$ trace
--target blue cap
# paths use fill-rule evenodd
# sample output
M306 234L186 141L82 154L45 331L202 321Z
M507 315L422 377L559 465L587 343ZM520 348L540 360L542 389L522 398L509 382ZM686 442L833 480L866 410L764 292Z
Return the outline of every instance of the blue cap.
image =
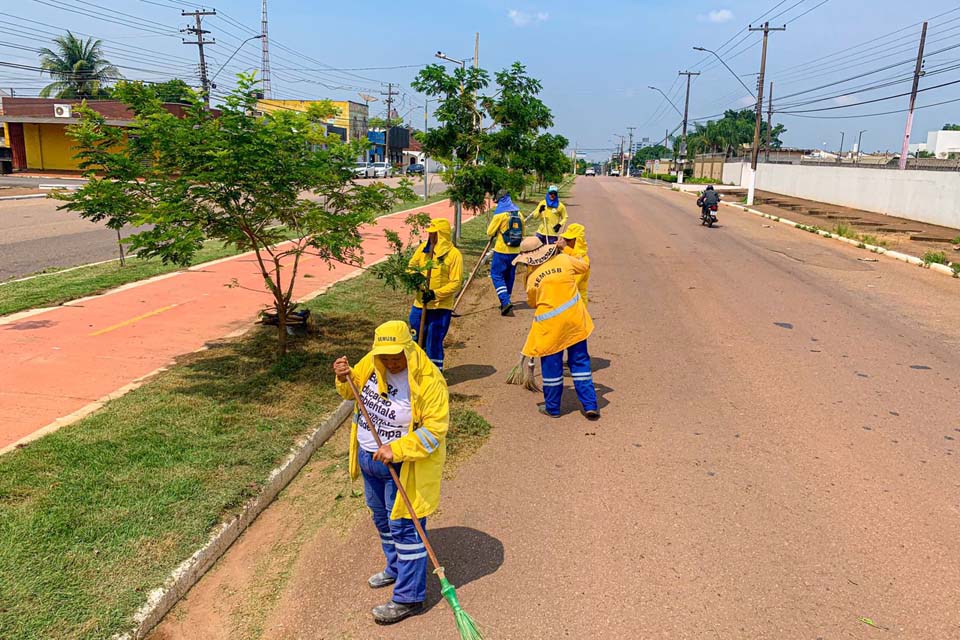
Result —
M494 213L497 214L505 212L512 212L520 210L518 206L514 204L509 194L505 194L498 202Z

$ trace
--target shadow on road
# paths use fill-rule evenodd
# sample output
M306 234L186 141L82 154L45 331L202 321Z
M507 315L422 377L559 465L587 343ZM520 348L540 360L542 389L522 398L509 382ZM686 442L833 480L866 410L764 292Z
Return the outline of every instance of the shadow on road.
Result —
M490 365L470 364L465 364L453 367L444 371L445 378L447 379L448 385L455 385L460 383L482 379L490 376L496 373L496 368Z
M472 528L455 526L432 530L428 528L427 535L445 569L447 579L458 589L474 581L495 573L504 562L504 546L499 540L485 533ZM427 595L425 609L429 610L442 600L439 581L432 573L432 569L428 574Z

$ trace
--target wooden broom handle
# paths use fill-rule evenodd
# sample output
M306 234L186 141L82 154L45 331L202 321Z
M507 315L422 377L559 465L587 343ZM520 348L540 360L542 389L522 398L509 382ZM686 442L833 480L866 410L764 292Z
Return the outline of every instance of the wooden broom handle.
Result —
M456 300L452 309L452 313L455 313L465 293L482 265L484 258L494 241L496 236L491 236L486 245L468 279L461 290Z
M416 515L411 502L392 464L386 464L388 469L410 516L418 534L436 571L442 574L443 569L439 563L419 520ZM363 402L359 391L353 379L352 370L347 379L358 406L367 424L368 429L373 436L378 446L382 448L383 444L375 425L370 418Z
M427 313L427 303L422 301L422 295L421 293L422 311L417 338L418 345L423 349L425 337L425 328ZM435 247L432 246L428 256L428 261L431 265L426 274L426 284L428 291L430 287L432 276L432 264L434 256Z

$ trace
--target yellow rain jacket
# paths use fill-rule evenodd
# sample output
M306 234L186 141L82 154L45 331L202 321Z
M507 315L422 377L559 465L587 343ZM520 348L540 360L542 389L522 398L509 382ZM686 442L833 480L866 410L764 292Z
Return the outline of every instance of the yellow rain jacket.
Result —
M412 422L406 435L390 443L395 463L402 463L400 481L411 500L417 518L427 517L436 511L439 505L441 480L446 454L445 441L449 423L449 399L446 381L439 370L411 338L403 347L407 360L411 399ZM371 352L352 367L353 381L361 390L376 369L380 395L387 396L386 369ZM351 429L349 456L349 474L354 481L359 477L359 446L357 437L359 408L355 406ZM391 513L391 519L411 518L403 502L398 496ZM349 383L336 380L337 391L344 399L354 400Z
M573 223L563 232L562 237L569 240L576 239L576 245L572 249L568 247L564 248L563 253L570 256L578 259L590 266L590 260L588 254L588 247L585 236L585 227L577 223ZM589 270L585 273L575 276L575 278L581 298L585 304L588 303L588 287L590 275Z
M509 247L503 240L502 234L507 231L511 212L504 212L493 216L487 228L486 233L488 237L496 235L494 247L494 251L498 253L515 255L519 253L519 247ZM521 215L521 226L523 230L523 235L525 235L525 227L524 223Z
M530 268L526 283L528 304L535 309L533 322L522 351L527 357L542 357L560 352L571 346L588 338L595 327L577 288L576 276L590 271L588 265L582 261L565 254L559 253L541 265Z
M561 229L567 222L568 218L566 208L562 201L558 203L558 207L554 209L548 206L545 198L537 206L531 214L533 220L540 220L539 226L536 232L542 235L555 237L560 234L553 229L557 224L561 224ZM544 213L540 214L540 205L545 207Z
M450 223L444 218L432 219L426 232L436 232L438 236L429 286L436 294L437 298L426 305L428 309L453 309L455 297L461 286L463 265L462 254L451 242L452 231ZM428 243L424 242L418 247L409 263L411 269L422 270L429 260ZM418 292L414 302L415 307L423 309L422 294Z

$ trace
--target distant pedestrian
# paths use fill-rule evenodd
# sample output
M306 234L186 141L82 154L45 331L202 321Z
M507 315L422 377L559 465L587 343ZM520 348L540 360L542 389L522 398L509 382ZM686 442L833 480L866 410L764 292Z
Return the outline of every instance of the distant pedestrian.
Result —
M595 389L593 385L590 357L587 347L587 340L595 327L577 287L576 276L587 273L590 269L585 262L560 252L557 246L543 244L536 238L525 238L515 262L527 265L526 288L529 305L536 310L522 353L529 358L540 357L544 402L539 408L540 412L551 417L559 417L563 390L563 355L566 350L576 393L587 418L595 421L600 417Z
M507 315L513 307L511 298L516 272L516 267L513 262L520 249L520 245L524 237L524 222L519 213L519 207L514 204L508 193L500 198L493 216L487 228L487 237L495 237L494 251L490 269L491 279L500 302L500 315Z
M450 224L445 218L432 219L428 229L428 240L418 247L409 263L410 268L426 273L426 267L432 254L432 268L430 272L430 280L417 295L408 319L416 340L424 345L424 349L433 363L442 371L444 366L444 351L443 342L448 331L456 294L461 287L463 262L461 252L452 244ZM423 341L419 340L418 333L424 306L427 312Z
M561 235L561 239L559 243L564 254L581 260L590 268L590 259L588 255L588 246L586 240L586 233L585 228L582 224L576 223L571 223ZM589 269L586 273L578 274L575 278L582 301L586 304L588 303L588 287L590 274Z
M539 220L539 225L536 235L543 244L555 244L562 228L567 224L567 214L565 206L560 200L558 186L552 185L548 188L546 196L531 214L534 219Z
M441 373L412 339L410 328L403 321L390 321L376 328L372 349L352 369L346 357L339 358L333 365L338 393L345 399L355 399L347 378L352 378L384 446L378 447L362 412L355 406L350 438L349 472L352 479L363 476L365 501L372 514L386 561L384 570L370 577L367 584L374 589L395 585L390 601L371 610L378 624L393 624L422 611L426 597L427 551L402 500L396 500L398 490L386 465L393 465L425 531L427 517L437 511L446 452L445 441L449 423L449 399L447 385Z

